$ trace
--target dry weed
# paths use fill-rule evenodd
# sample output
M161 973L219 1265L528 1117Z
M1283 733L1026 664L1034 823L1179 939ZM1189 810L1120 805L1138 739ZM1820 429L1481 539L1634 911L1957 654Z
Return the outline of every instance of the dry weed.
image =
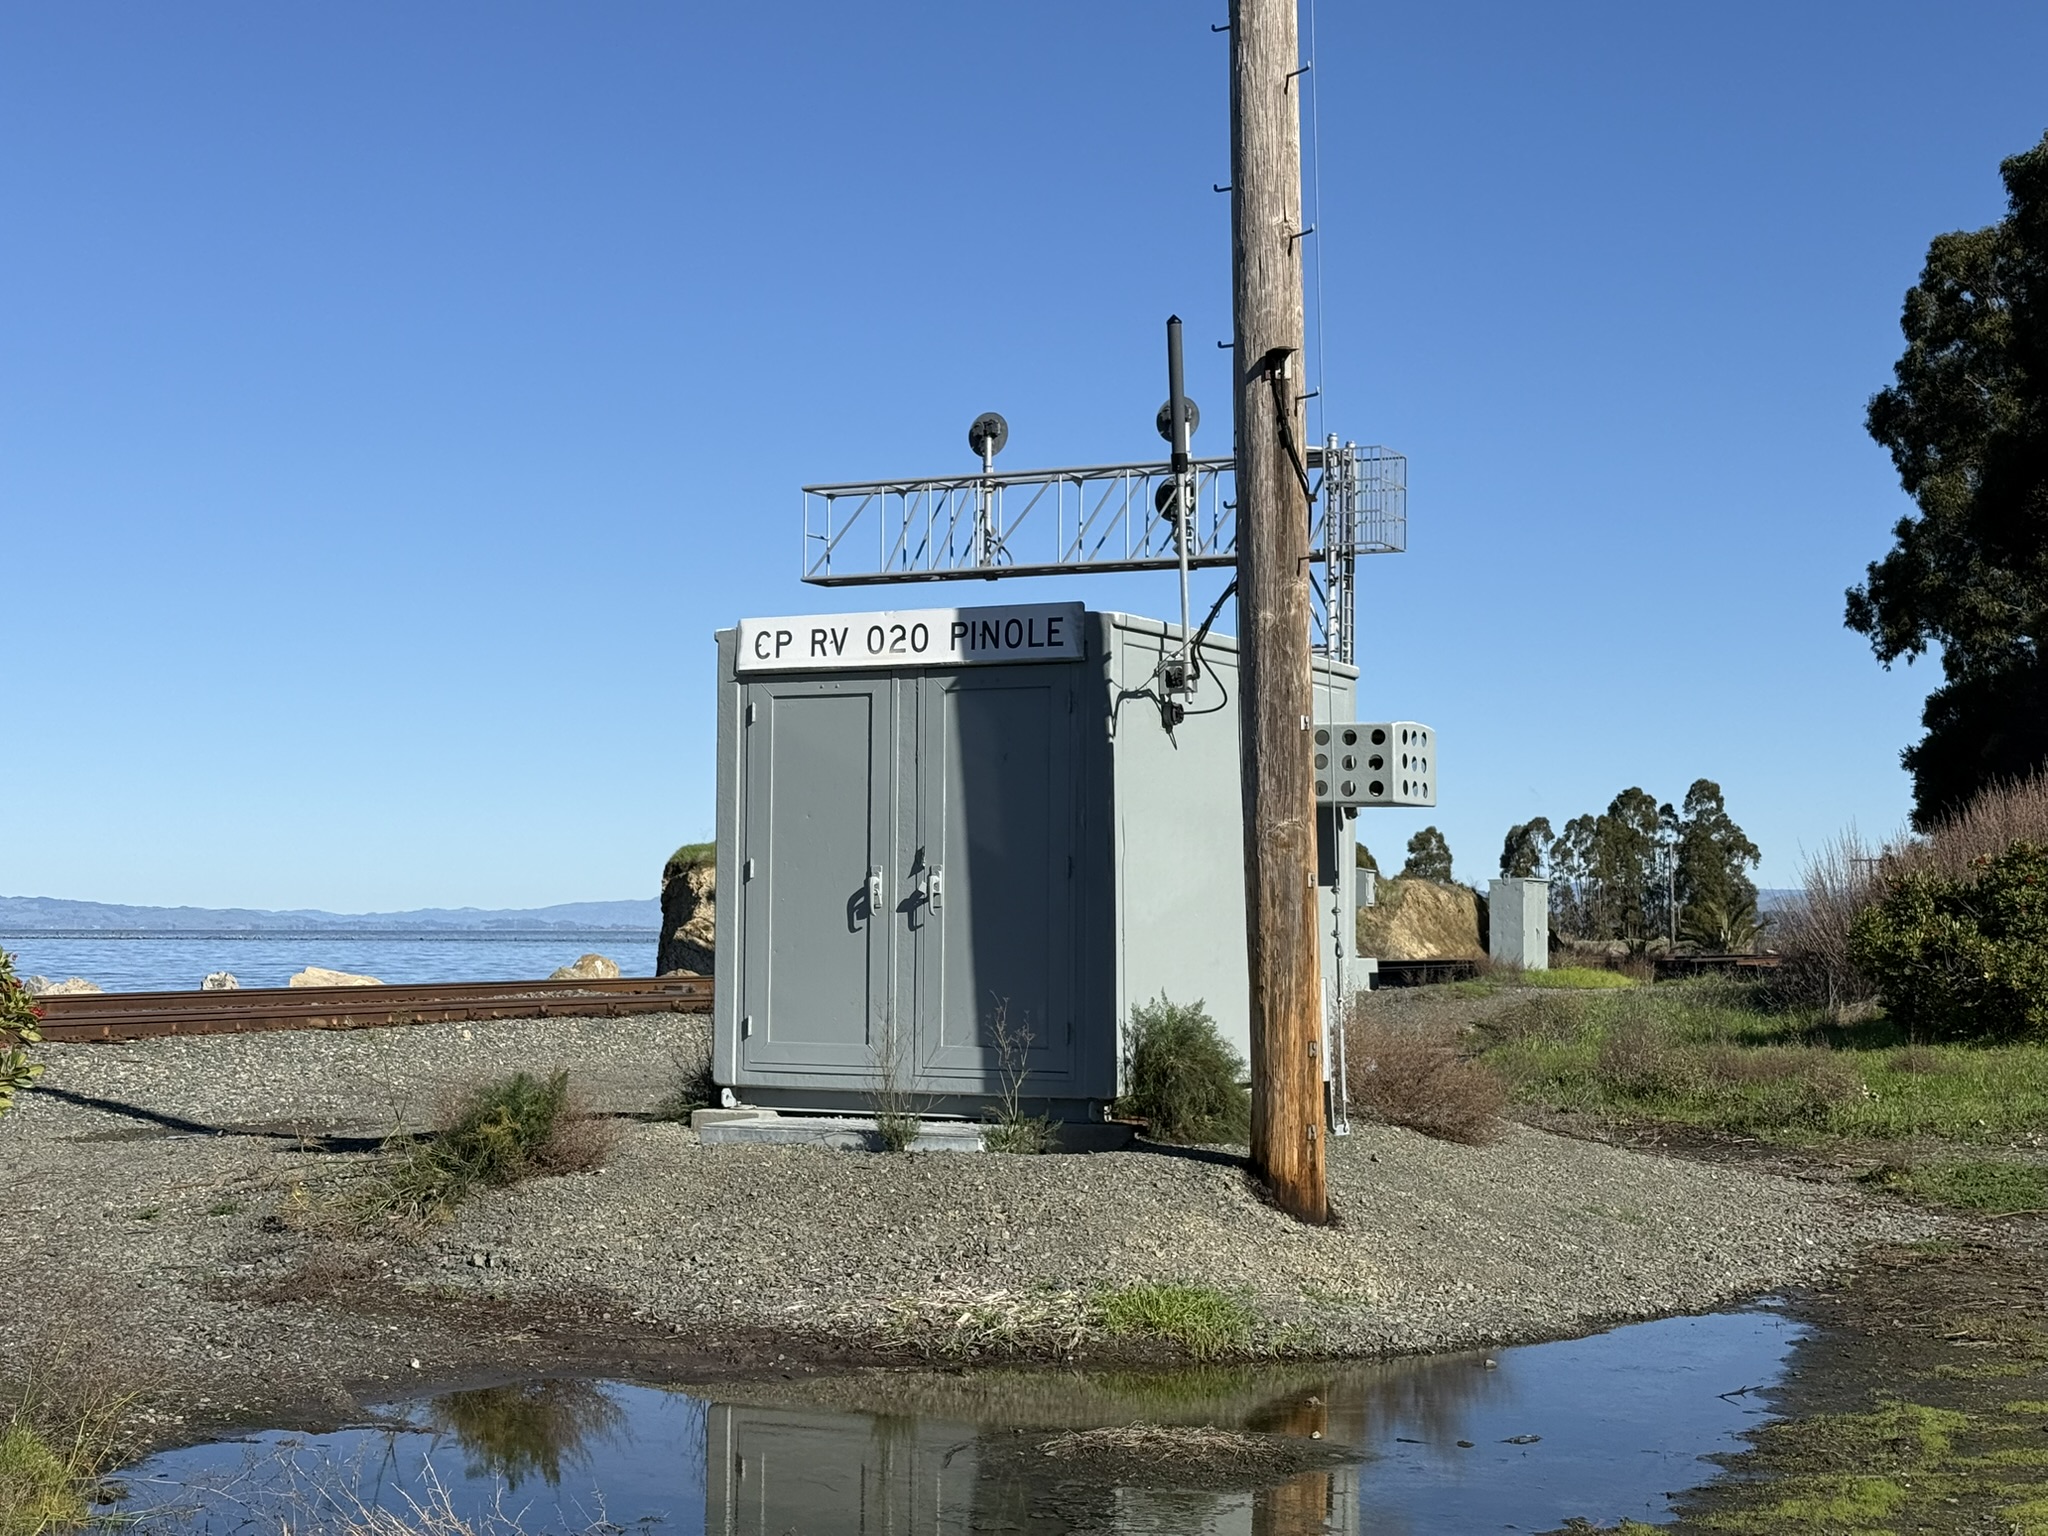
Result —
M1602 1083L1610 1090L1630 1097L1643 1098L1682 1095L1697 1084L1699 1066L1695 1058L1676 1048L1655 1026L1639 1018L1625 1018L1602 1042L1596 1070Z
M1353 1107L1385 1123L1402 1126L1438 1138L1475 1146L1496 1139L1507 1096L1504 1083L1489 1065L1465 1057L1447 1037L1397 1030L1362 1007L1354 1009L1347 1031L1348 1101Z
M1518 1002L1485 1020L1480 1027L1489 1040L1498 1044L1544 1044L1559 1043L1576 1037L1585 1028L1587 1009L1583 999L1568 995L1541 995Z
M1097 1335L1087 1295L1077 1290L983 1291L954 1287L893 1299L887 1305L889 1334L922 1354L959 1358L1026 1353L1070 1354Z
M1941 1059L1935 1051L1925 1045L1915 1044L1900 1049L1889 1058L1887 1065L1893 1072L1914 1075L1930 1075L1941 1071Z

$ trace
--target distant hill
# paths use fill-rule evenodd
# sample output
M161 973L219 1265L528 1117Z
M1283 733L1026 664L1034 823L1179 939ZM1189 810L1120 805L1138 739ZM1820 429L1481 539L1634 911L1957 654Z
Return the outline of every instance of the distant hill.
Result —
M421 909L399 912L339 914L316 910L284 911L135 906L39 897L0 897L0 933L51 932L218 932L327 930L420 932L425 931L576 932L613 930L658 933L661 909L657 899L568 903L533 909Z

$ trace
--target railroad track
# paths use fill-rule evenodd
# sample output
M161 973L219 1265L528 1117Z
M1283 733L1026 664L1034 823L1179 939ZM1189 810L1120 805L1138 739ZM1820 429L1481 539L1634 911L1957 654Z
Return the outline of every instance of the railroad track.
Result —
M709 1011L714 987L710 976L585 981L529 981L158 992L112 993L48 996L36 1000L43 1011L41 1033L51 1042L125 1041L165 1036L303 1029L364 1029L437 1022L571 1016L613 1017L664 1011Z

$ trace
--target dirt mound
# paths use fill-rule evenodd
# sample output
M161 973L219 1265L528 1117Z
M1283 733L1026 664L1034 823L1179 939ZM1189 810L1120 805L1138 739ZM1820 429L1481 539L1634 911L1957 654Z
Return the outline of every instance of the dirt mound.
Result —
M1469 888L1413 878L1397 878L1378 882L1378 905L1359 911L1357 929L1358 953L1362 956L1388 960L1477 959L1486 955L1480 940L1477 895Z

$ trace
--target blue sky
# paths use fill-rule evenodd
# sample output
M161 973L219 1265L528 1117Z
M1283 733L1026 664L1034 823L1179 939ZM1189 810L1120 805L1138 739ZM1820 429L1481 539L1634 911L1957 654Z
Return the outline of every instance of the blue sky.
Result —
M14 731L0 761L0 892L135 902L374 908L530 904L650 893L664 853L712 830L712 630L743 615L887 606L889 593L805 588L797 579L800 484L966 468L965 422L995 407L1013 424L1005 468L1152 456L1165 314L1187 317L1193 394L1213 407L1197 450L1227 452L1228 204L1222 5L1111 5L208 4L176 7L47 0L0 8L0 677ZM1488 876L1510 821L1594 810L1632 783L1671 800L1706 775L1765 851L1764 884L1791 883L1801 852L1845 825L1896 827L1928 664L1886 675L1840 622L1841 598L1907 505L1860 417L1898 352L1897 311L1932 235L2001 214L1996 164L2048 129L2048 9L2037 5L1325 5L1315 22L1323 407L1328 428L1410 455L1410 553L1369 564L1362 605L1365 712L1433 722L1443 735L1440 809L1367 821L1383 858L1434 818L1468 879ZM1069 598L1170 617L1170 579L1013 583L1003 600ZM979 584L915 599L987 601Z

